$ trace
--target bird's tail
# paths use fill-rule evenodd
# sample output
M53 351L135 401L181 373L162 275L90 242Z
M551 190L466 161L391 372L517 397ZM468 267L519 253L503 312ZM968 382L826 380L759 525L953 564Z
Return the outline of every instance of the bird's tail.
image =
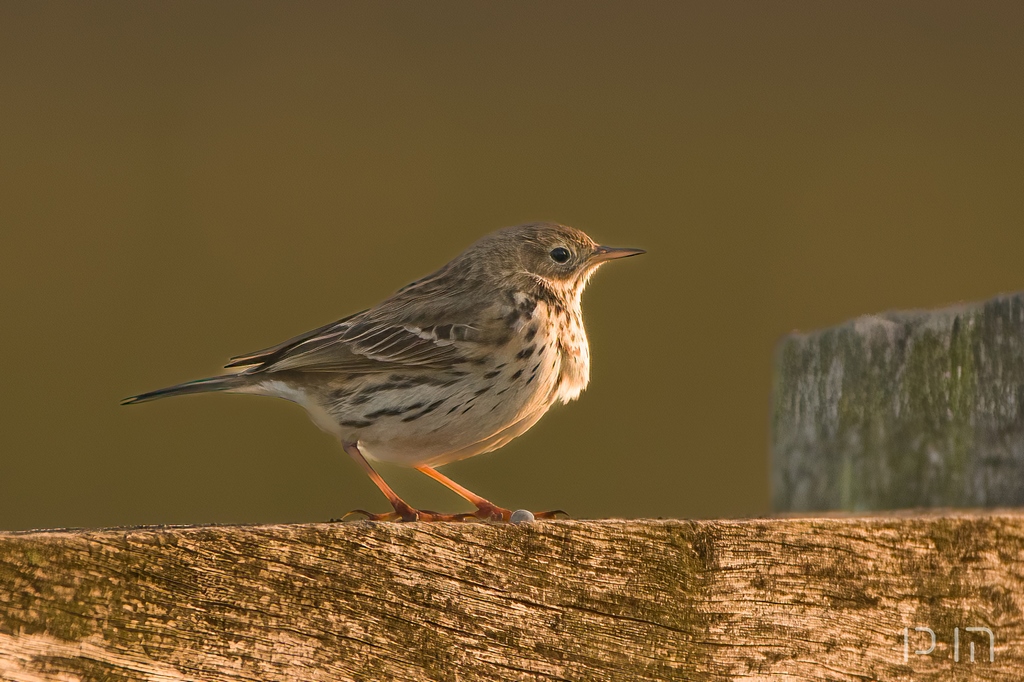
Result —
M149 401L170 396L229 390L241 388L250 384L248 378L241 375L233 375L226 375L195 380L160 389L123 399L120 404L127 405Z

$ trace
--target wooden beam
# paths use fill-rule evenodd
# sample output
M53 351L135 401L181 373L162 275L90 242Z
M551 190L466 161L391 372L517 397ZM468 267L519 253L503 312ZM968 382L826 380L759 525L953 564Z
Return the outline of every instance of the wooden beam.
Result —
M829 679L1018 680L1024 664L1024 513L1004 513L715 521L564 521L515 526L371 523L50 531L0 534L0 679L18 681L59 680L514 680Z

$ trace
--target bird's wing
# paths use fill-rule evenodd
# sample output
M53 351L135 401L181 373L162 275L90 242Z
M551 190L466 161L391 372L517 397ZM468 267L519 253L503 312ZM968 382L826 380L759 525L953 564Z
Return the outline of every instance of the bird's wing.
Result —
M342 324L367 312L364 310L321 327L307 332L270 347L257 351L232 357L224 367L228 368L243 367L269 363L289 350L304 342L320 335Z
M493 299L493 293L468 280L465 272L452 272L450 263L438 271L407 286L376 306L262 351L231 359L229 367L249 366L249 373L282 371L364 373L420 368L444 369L486 353L485 345L493 342L494 330L489 334L473 326L494 317L496 304Z
M466 344L455 342L473 342L476 338L475 328L467 324L447 324L423 326L385 322L355 315L261 352L233 359L229 366L251 366L249 372L275 372L280 371L365 373L416 368L448 368L467 359L464 353Z

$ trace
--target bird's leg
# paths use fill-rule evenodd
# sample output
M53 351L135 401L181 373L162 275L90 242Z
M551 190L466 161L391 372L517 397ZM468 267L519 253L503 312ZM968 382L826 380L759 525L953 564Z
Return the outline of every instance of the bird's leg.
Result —
M445 476L430 466L420 466L415 469L437 481L477 507L477 513L458 515L464 519L473 517L492 522L509 522L512 515L510 510L497 506L488 500L476 494ZM568 514L561 510L534 513L534 519L556 519L560 517L568 518Z
M343 443L344 450L362 467L365 472L387 498L394 508L394 512L385 514L372 514L359 509L344 515L347 517L352 514L361 513L371 520L398 521L415 521L418 517L418 512L399 497L383 479L370 465L362 454L356 443Z
M393 512L381 514L374 514L361 510L355 510L346 514L343 520L352 514L362 514L367 520L382 521L463 521L465 515L459 514L442 514L425 510L418 510L412 507L398 496L376 471L369 464L359 449L357 443L343 443L343 448L363 469L370 478L387 498L394 508Z
M455 482L429 466L418 466L417 470L437 481L477 507L477 512L463 516L479 518L486 521L503 522L509 522L512 513L510 510L499 507Z

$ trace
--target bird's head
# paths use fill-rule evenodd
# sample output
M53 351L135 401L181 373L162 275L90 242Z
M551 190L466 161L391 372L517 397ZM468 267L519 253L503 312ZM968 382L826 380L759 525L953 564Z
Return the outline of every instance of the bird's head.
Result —
M550 288L570 300L578 299L593 273L606 262L644 253L642 249L609 247L600 245L580 230L553 222L538 222L502 229L478 241L464 256L478 256L487 261L497 275L516 281L531 282Z

